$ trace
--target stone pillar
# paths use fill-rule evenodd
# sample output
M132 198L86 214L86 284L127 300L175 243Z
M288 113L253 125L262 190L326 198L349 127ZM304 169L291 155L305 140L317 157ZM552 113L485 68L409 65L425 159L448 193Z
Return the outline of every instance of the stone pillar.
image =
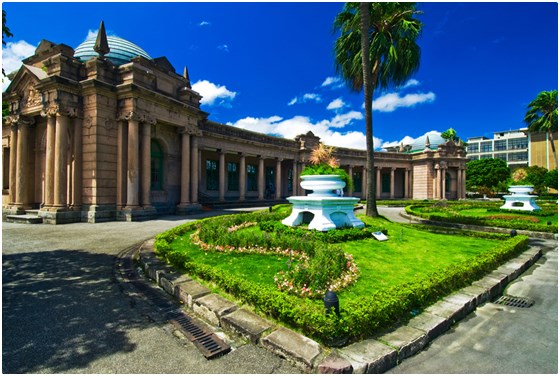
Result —
M350 182L351 180L352 184L354 183L353 180L353 168L352 166L348 166L348 173L350 177ZM348 187L347 192L349 197L352 197L354 192L353 187Z
M71 205L74 210L81 210L82 200L82 172L83 166L82 143L82 127L83 119L75 118L73 130L74 133L73 146L74 157L72 169L72 190Z
M181 134L181 141L182 145L181 150L181 197L180 206L185 206L190 204L190 191L191 185L190 178L191 174L190 157L191 150L190 145L190 134L183 130Z
M218 174L219 182L219 201L225 201L225 152L222 150L218 150L219 156Z
M54 166L55 144L55 139L56 115L48 115L47 119L46 144L46 151L45 176L44 199L44 207L49 207L53 205L54 201Z
M381 167L376 167L376 197L378 200L381 196L382 187L381 184Z
M436 170L436 184L435 199L441 199L441 170L439 164L438 164L435 166Z
M404 179L404 190L403 194L404 198L409 198L410 196L409 177L410 171L408 168L405 170Z
M139 122L137 118L133 113L128 120L128 132L127 165L127 202L126 209L135 209L139 207L139 131Z
M264 197L264 168L264 157L260 156L259 155L258 174L258 199L263 201Z
M151 190L151 126L150 122L142 122L141 159L141 184L142 200L141 205L145 208L151 208L151 196L150 198Z
M53 207L60 210L67 207L67 157L68 141L67 137L69 117L63 114L58 114L56 118L55 143L54 168L54 184Z
M240 164L239 185L239 198L240 202L245 200L246 190L246 181L247 183L246 174L246 157L244 154L240 153Z
M366 199L367 197L367 168L364 166L362 169L362 190L361 197L362 199Z
M461 199L466 199L466 169L462 169L460 170L462 178L461 193Z
M446 168L444 167L442 168L441 169L441 199L446 199Z
M276 161L276 172L275 181L276 179L275 186L276 184L275 191L275 199L278 200L281 198L282 186L281 172L282 172L281 166L282 164L282 159L278 158Z
M390 198L393 199L395 198L395 174L396 168L392 167L394 168L391 168L391 172L390 187Z
M14 205L16 201L17 177L17 170L18 132L18 128L17 123L11 125L10 142L10 150L9 173L9 204Z
M128 124L126 120L118 120L117 139L117 175L116 179L117 185L117 210L121 210L126 206L127 200L127 182L128 138Z
M197 137L193 135L191 141L191 203L196 204L198 203L198 194L199 172L199 162L198 141Z
M297 169L297 160L294 159L293 163L292 172L292 195L296 196L298 191L297 187L299 186L299 177Z

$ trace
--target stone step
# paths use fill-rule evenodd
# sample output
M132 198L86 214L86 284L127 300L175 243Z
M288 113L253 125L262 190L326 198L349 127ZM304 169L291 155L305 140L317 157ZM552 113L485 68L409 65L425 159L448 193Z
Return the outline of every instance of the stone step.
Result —
M25 210L26 214L31 215L33 215L38 216L39 210L40 209L29 209Z
M7 215L6 217L6 221L8 222L26 224L39 224L43 223L43 219L37 216L37 215L24 214L22 215Z

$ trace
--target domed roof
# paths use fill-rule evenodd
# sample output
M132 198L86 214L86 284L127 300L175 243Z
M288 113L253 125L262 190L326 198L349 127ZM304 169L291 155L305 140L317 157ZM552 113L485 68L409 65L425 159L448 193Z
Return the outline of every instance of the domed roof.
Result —
M113 64L119 66L128 62L134 57L141 56L148 59L152 59L144 50L135 44L122 38L114 36L107 36L107 40L111 51L105 55ZM75 51L74 57L84 62L98 56L98 53L94 51L94 44L95 46L97 36L94 36L87 39L76 48Z
M426 137L428 137L430 144L430 149L437 149L438 145L447 142L441 137L441 133L436 131L431 131L415 139L411 145L410 151L412 152L422 150L424 150L426 146Z

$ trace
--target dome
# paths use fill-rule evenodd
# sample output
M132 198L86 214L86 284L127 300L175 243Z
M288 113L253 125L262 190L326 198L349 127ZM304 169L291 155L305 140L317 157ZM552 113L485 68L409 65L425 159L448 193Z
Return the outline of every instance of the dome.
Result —
M106 56L112 63L118 66L129 62L133 57L141 56L150 60L152 59L145 51L135 44L119 37L113 36L107 36L107 40L110 48L110 52ZM94 36L87 39L76 48L75 51L74 57L83 62L99 55L94 50L94 44L95 46L97 36Z
M441 133L436 131L431 131L415 139L411 145L410 151L412 152L424 150L426 146L426 137L430 138L429 139L430 145L430 149L437 149L438 145L442 144L446 142L441 136Z

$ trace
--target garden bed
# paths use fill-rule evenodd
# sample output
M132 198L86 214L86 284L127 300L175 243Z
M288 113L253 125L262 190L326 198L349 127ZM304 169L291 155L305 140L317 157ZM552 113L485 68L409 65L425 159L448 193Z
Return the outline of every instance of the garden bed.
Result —
M366 337L408 318L446 295L471 283L526 249L528 238L523 236L485 235L481 238L459 234L445 235L388 222L383 219L359 218L366 222L367 228L361 233L355 229L330 231L326 233L278 227L274 223L289 215L289 207L280 206L271 213L267 211L206 219L180 226L157 236L155 246L157 253L187 273L214 284L243 303L252 306L255 310L326 344L340 343ZM290 290L281 287L275 277L292 271L306 260L296 255L299 251L311 260L323 257L317 265L312 265L301 274L315 279L315 272L325 264L325 270L342 266L345 271L350 270L349 264L355 263L357 273L348 277L353 280L338 292L341 306L341 316L325 315L321 294L302 294L301 288ZM379 242L370 236L371 232L381 230L388 234L389 241ZM341 262L341 255L351 255L351 261Z

